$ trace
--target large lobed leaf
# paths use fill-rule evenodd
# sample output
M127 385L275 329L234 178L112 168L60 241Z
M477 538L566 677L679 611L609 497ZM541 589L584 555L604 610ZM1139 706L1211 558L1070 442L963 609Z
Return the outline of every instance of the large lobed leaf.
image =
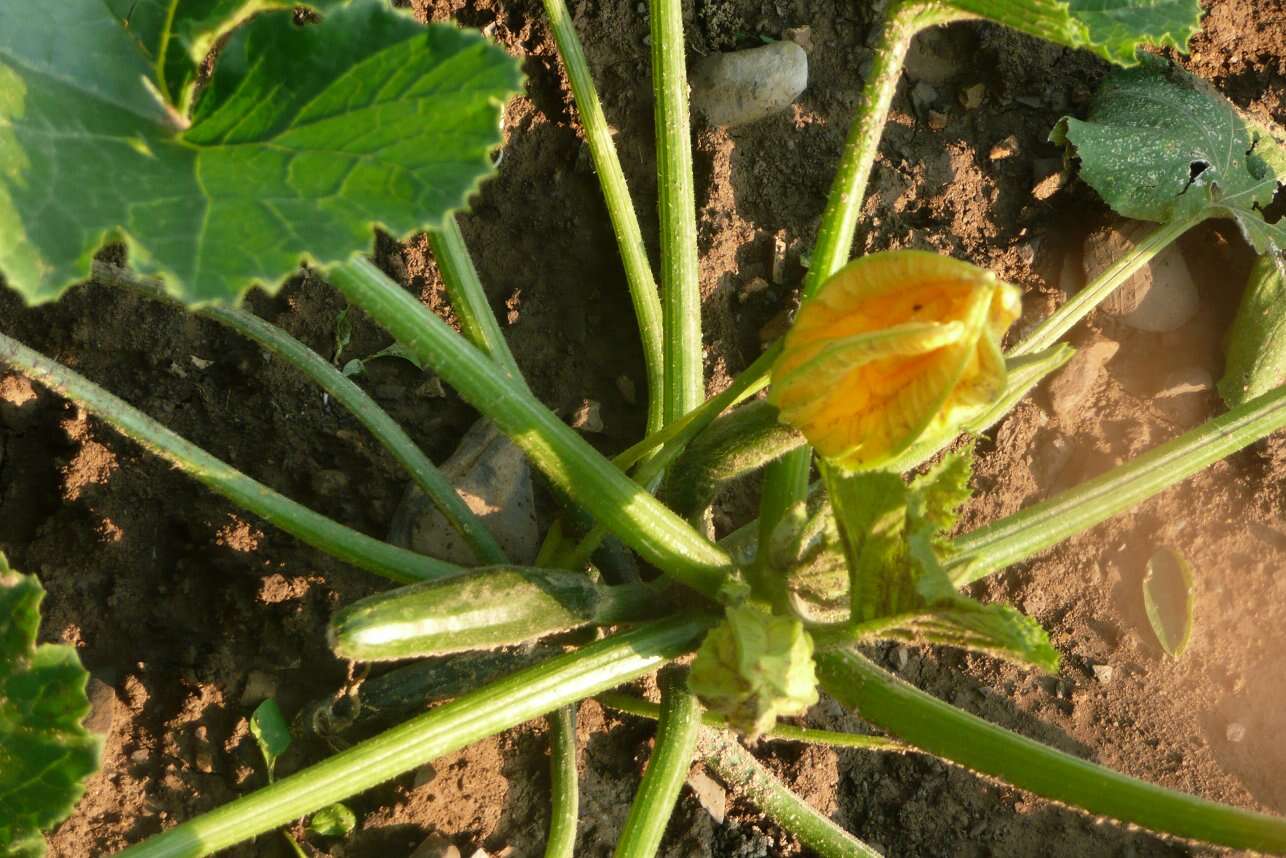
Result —
M1090 50L1115 63L1128 66L1137 62L1136 51L1142 45L1170 46L1185 51L1189 40L1198 30L1202 12L1198 0L947 0L948 5L1058 44Z
M83 781L98 768L100 741L80 724L91 709L85 691L88 677L73 648L65 645L35 644L44 592L35 577L13 573L0 553L0 855L43 856L46 847L40 833L64 819L84 791Z
M57 15L35 15L20 4L0 4L0 274L31 302L50 300L87 273L92 254L110 237L126 239L135 268L163 276L172 293L191 304L235 300L256 282L270 288L305 258L324 264L342 260L370 245L372 223L399 235L443 222L492 170L488 153L500 141L499 110L521 81L516 63L478 35L446 26L423 27L377 0L360 0L336 9L319 24L299 27L285 11L255 16L230 36L186 131L177 127L187 121L148 92L159 38L147 0L130 8L128 32L117 19L125 1L65 0ZM196 11L242 15L248 4L208 1L184 6L193 17L179 19L171 51L199 51L213 19Z
M1280 146L1206 83L1163 60L1149 57L1139 68L1119 71L1107 78L1093 100L1087 120L1065 117L1053 131L1052 140L1070 143L1081 160L1081 175L1116 212L1130 218L1163 222L1209 215L1232 217L1259 253L1274 253L1286 250L1286 222L1268 223L1263 215L1286 176Z

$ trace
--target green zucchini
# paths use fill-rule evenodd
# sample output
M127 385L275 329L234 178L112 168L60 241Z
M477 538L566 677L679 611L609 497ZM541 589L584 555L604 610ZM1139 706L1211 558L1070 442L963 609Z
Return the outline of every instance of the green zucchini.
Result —
M1272 254L1259 257L1252 269L1230 332L1226 356L1225 374L1216 387L1229 407L1235 407L1281 385L1286 377L1286 261Z
M637 584L609 586L593 582L583 572L511 567L485 567L455 578L410 585L362 599L338 611L332 618L328 630L330 645L337 655L357 662L425 657L518 644L592 624L604 625L650 618L665 605L654 588Z

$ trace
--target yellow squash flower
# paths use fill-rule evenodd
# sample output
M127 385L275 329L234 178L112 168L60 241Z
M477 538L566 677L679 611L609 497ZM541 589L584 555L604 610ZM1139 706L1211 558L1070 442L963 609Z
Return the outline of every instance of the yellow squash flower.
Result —
M1021 313L1020 290L971 264L924 251L905 250L880 253L858 259L836 273L801 307L774 368L769 399L779 408L781 420L799 429L824 457L845 470L875 469L885 465L925 433L947 432L991 403L1006 387L1006 368L1000 344L1005 331Z

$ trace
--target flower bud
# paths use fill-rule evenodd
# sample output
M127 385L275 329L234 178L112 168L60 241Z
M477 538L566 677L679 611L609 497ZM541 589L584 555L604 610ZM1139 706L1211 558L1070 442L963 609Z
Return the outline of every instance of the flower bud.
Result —
M769 400L778 407L781 420L799 429L824 458L847 471L881 468L926 433L946 433L986 407L1005 390L1006 370L1000 344L1006 330L1021 313L1021 291L972 264L924 251L905 250L880 253L858 259L839 271L802 305L773 370Z

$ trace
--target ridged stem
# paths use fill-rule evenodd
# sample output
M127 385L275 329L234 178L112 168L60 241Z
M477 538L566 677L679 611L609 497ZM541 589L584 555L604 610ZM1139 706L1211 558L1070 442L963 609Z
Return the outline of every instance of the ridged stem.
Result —
M179 470L263 520L338 559L400 583L437 579L461 573L460 567L389 545L338 523L295 502L238 471L84 377L7 336L0 333L0 364L8 364L37 382L70 399Z
M727 734L708 729L702 731L700 747L702 761L736 794L746 799L811 850L823 858L880 858L881 854L845 831L795 794L760 763L753 755Z
M397 423L368 394L325 359L286 332L246 310L209 305L192 309L194 313L217 322L254 341L274 355L290 364L329 394L364 426L407 471L448 522L465 538L482 564L504 564L507 560L494 537L456 492L450 483ZM127 269L96 261L93 267L94 281L112 286L128 288L155 299L172 302L160 281L143 277Z
M604 114L582 46L563 0L544 0L544 8L575 99L585 137L614 230L641 337L648 390L647 432L655 432L663 426L665 394L665 367L662 308L638 220L607 120Z
M575 706L565 706L548 716L550 732L551 817L549 833L544 854L545 858L572 858L576 843L579 803L579 780L577 759Z
M124 858L198 858L272 830L316 810L359 793L462 747L657 669L662 664L691 648L706 626L700 620L674 619L638 628L526 670L468 694L284 779L153 837L119 854Z
M604 458L524 388L508 380L493 363L367 260L357 259L331 268L330 278L350 300L366 312L510 437L556 486L593 515L643 557L675 579L712 598L716 596L730 562L728 556Z
M1025 559L1134 506L1185 479L1209 465L1286 426L1286 386L1256 398L1120 466L1052 498L955 539L952 546L957 550L947 561L947 569L956 585L963 586Z
M657 852L681 789L688 776L701 726L700 715L701 709L696 697L687 689L685 674L671 670L662 675L662 700L655 744L614 853L615 858L652 858Z
M697 233L682 0L650 0L654 115L658 169L658 199L660 230L662 308L664 324L665 387L665 423L672 422L698 406L704 399L704 361L701 331L701 304L698 275Z
M1155 786L1054 749L991 724L939 700L893 676L855 652L832 651L818 654L817 665L822 686L842 704L861 713L862 718L926 751L970 769L1056 801L1156 831L1230 847L1276 853L1286 851L1286 819L1226 806Z

